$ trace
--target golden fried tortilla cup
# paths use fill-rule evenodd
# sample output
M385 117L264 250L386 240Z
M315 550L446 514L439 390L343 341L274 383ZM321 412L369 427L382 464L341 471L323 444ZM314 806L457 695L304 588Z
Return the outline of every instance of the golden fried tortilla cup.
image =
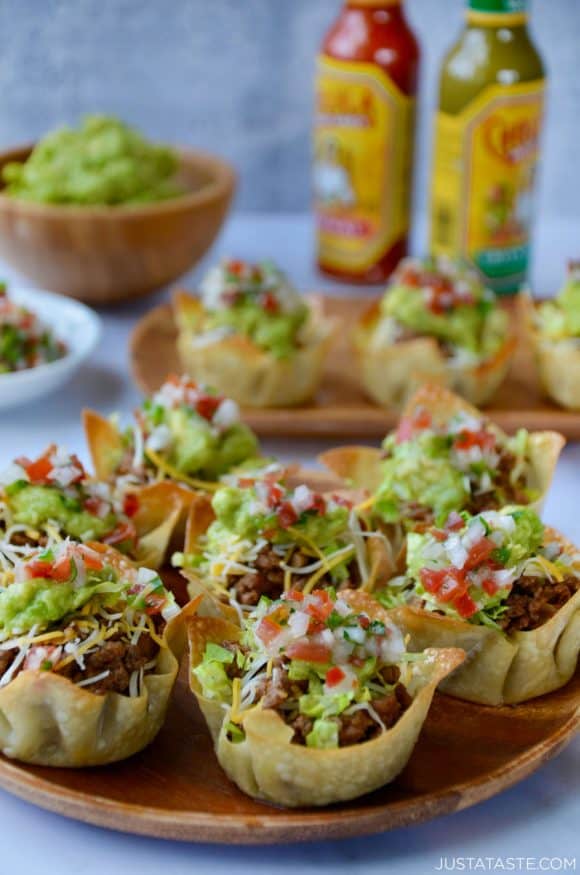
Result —
M396 608L390 612L391 617L409 637L408 650L420 652L427 647L460 647L468 654L463 665L441 683L441 690L460 699L487 705L516 704L556 690L565 685L574 674L580 650L580 589L548 622L531 631L520 631L507 635L488 627L406 606ZM558 532L547 527L548 539L557 541L568 555L577 554L577 549Z
M580 410L580 345L573 339L554 340L543 335L537 324L536 315L537 306L529 296L523 296L521 304L523 319L534 354L535 360L543 390L554 401L562 407L573 410Z
M196 606L193 601L166 624L154 668L143 677L141 694L134 698L114 692L98 695L55 673L39 670L23 670L15 679L0 689L0 749L5 756L28 763L58 767L83 767L103 765L124 759L138 752L152 742L162 726L186 642L186 618L195 612ZM94 548L112 555L103 545L90 544ZM125 562L121 557L116 564Z
M320 382L324 363L335 329L336 321L324 317L321 298L309 297L310 316L305 329L302 343L292 355L281 359L260 348L250 338L237 334L207 342L198 342L204 315L203 305L198 299L184 292L176 292L173 299L174 312L178 330L178 350L183 369L195 380L213 387L219 392L248 407L275 407L294 406L304 403L313 397Z
M353 344L363 386L368 395L380 406L400 408L420 385L428 381L454 390L474 404L484 404L490 400L505 378L516 343L513 331L508 330L504 341L493 357L476 364L450 365L434 337L419 337L380 346L372 343L373 334L381 317L380 302L376 301L361 317L353 333Z
M232 716L230 708L203 696L196 678L191 671L202 661L207 642L219 643L239 640L240 627L221 617L193 616L187 622L190 650L190 685L205 718L213 740L218 761L228 776L244 792L257 799L286 807L323 806L356 798L379 788L393 780L407 764L427 715L437 684L463 661L464 653L459 649L429 650L425 662L411 663L406 684L414 700L393 727L370 741L331 750L316 749L292 743L293 731L274 710L262 708L260 704L239 715L239 725L245 733L245 739L235 744L227 739L227 726ZM381 608L370 600L380 615Z

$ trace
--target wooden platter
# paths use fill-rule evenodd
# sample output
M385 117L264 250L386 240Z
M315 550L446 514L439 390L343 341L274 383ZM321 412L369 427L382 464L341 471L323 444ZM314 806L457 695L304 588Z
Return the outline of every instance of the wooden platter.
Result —
M324 301L327 314L340 317L345 326L329 354L323 379L315 401L309 405L296 408L262 409L244 409L244 418L260 435L272 437L310 437L333 438L344 437L374 439L381 438L398 421L396 411L382 409L367 399L358 383L352 352L349 345L348 329L368 304L368 299L326 297ZM580 439L580 412L570 412L556 406L543 396L538 381L531 351L521 332L518 346L508 378L486 410L496 423L510 433L523 426L531 430L555 429L570 439ZM182 371L176 349L176 329L169 303L152 309L139 322L133 332L130 351L133 375L140 388L147 394L157 389L169 373Z
M0 787L39 806L82 821L120 831L172 839L230 844L262 844L340 838L381 832L457 811L489 798L525 778L558 753L573 736L580 722L580 673L561 691L516 707L493 708L471 705L438 693L409 764L397 780L388 787L353 802L322 809L283 810L256 802L243 795L225 776L214 757L210 739L182 672L170 706L167 722L154 743L139 755L116 765L92 769L70 770L25 766L0 757Z

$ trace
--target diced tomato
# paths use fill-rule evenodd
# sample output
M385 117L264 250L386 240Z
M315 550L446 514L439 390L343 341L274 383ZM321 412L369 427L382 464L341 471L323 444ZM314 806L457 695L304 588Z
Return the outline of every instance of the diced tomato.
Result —
M46 484L49 476L53 469L53 466L46 454L35 461L30 461L24 468L32 484Z
M284 495L284 489L277 483L273 483L269 485L266 500L267 504L270 509L275 508L280 502Z
M463 589L465 588L465 575L464 570L457 569L452 567L448 567L440 570L436 570L425 568L420 571L420 577L424 587L429 592L444 601L449 601ZM450 593L449 597L446 596Z
M134 493L129 493L125 495L123 503L123 511L126 516L131 517L135 516L139 508L139 501L137 495Z
M496 594L499 588L495 581L490 578L486 578L482 583L482 587L487 594L491 596Z
M442 583L437 593L437 599L444 603L450 602L455 600L465 592L467 591L467 584L463 574L455 569L450 569Z
M279 635L282 630L282 626L266 615L259 623L256 629L256 635L264 644L268 645Z
M49 577L58 582L66 582L72 577L72 561L70 557L65 555L56 560L52 567Z
M449 515L445 524L446 531L456 531L460 530L465 526L465 522L459 513L452 511Z
M333 610L333 605L330 600L326 601L321 599L317 601L310 603L307 608L307 612L319 625L324 625ZM319 594L323 594L321 590ZM311 628L309 631L313 631Z
M308 509L314 511L320 514L324 514L326 511L326 500L321 494L317 493L313 493L311 507Z
M146 597L146 608L145 610L148 615L154 615L160 613L165 604L166 600L166 596L157 595L153 593L149 593Z
M94 497L90 497L84 501L84 509L89 513L97 516L102 504L101 499Z
M442 542L446 540L448 535L446 531L436 528L430 529L430 534L438 541Z
M460 616L467 619L477 612L477 605L467 591L454 601L453 604Z
M29 578L50 578L53 566L51 562L39 559L35 559L26 563L26 573Z
M115 529L103 538L103 542L110 545L114 545L122 543L126 541L135 541L137 536L135 526L129 521L125 523L121 521L115 528Z
M303 601L305 597L303 592L299 590L293 589L286 593L284 597L290 600L301 602Z
M238 480L238 486L243 489L246 488L251 488L254 484L255 481L254 478L248 477L240 477Z
M246 266L245 262L241 260L236 259L228 260L226 267L228 271L234 275L239 276L243 274Z
M413 288L421 286L422 282L421 275L414 267L410 266L404 269L401 274L400 281L402 285L405 285Z
M195 406L198 414L208 421L211 421L214 415L221 403L222 399L217 396L211 396L203 396L198 399Z
M325 681L327 686L330 687L336 686L338 684L346 677L345 673L339 666L335 666L326 671Z
M470 548L467 559L464 566L465 570L470 570L477 567L485 561L497 547L494 541L489 538L484 537Z
M361 613L358 617L358 621L361 627L365 630L369 628L370 624L370 620L366 615L362 614Z
M354 502L344 496L337 494L332 494L332 499L337 505L345 507L351 510L354 505Z
M426 568L420 570L420 579L425 589L432 594L437 594L445 578L448 569L437 570Z
M475 446L485 449L492 449L495 445L496 441L495 437L492 433L483 430L478 432L463 430L454 438L454 447L458 450L468 450Z
M431 414L427 409L423 408L419 408L413 417L413 426L417 429L426 429L430 427L432 423L432 419Z
M293 507L289 502L285 501L280 507L277 514L277 518L279 525L283 528L288 528L298 521L299 516Z
M308 662L323 663L329 662L331 658L331 652L330 648L322 644L303 639L294 642L290 644L286 651L286 655L290 658Z
M82 464L79 458L75 454L71 454L70 459L73 466L77 469L77 473L75 477L70 483L78 483L82 481L86 477L86 473Z
M99 555L93 550L83 545L78 545L75 550L81 555L86 568L89 570L101 570L104 564Z
M264 292L261 297L261 303L262 307L266 312L273 313L277 313L279 310L279 304L277 299L275 295L271 292Z

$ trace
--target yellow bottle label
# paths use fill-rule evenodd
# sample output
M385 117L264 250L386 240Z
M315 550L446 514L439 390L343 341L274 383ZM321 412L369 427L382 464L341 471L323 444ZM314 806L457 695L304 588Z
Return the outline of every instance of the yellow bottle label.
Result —
M534 214L534 194L543 108L544 79L532 82L508 86L493 85L487 88L457 116L439 112L436 117L431 210L431 249L434 254L466 257L478 268L487 282L499 292L513 292L525 281L529 258L530 229Z
M323 55L318 60L317 101L314 140L314 204L318 230L319 260L324 267L352 273L363 273L379 262L397 240L405 235L409 226L414 110L414 101L403 93L379 67L371 63L338 61Z

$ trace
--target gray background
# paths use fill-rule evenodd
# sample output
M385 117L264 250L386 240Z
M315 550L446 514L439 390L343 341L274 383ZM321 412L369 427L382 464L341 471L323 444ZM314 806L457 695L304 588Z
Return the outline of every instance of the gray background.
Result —
M144 129L150 136L207 148L232 159L242 175L236 207L243 210L303 211L309 204L309 149L314 59L323 34L340 7L340 0L0 0L0 145L30 140L63 121L74 122L82 112L99 110L116 113ZM540 197L540 212L570 218L580 217L580 0L532 0L532 28L550 72L550 96ZM435 101L437 72L443 53L461 30L463 0L407 0L408 15L424 47L417 169L416 208L423 212L429 170L432 109Z

